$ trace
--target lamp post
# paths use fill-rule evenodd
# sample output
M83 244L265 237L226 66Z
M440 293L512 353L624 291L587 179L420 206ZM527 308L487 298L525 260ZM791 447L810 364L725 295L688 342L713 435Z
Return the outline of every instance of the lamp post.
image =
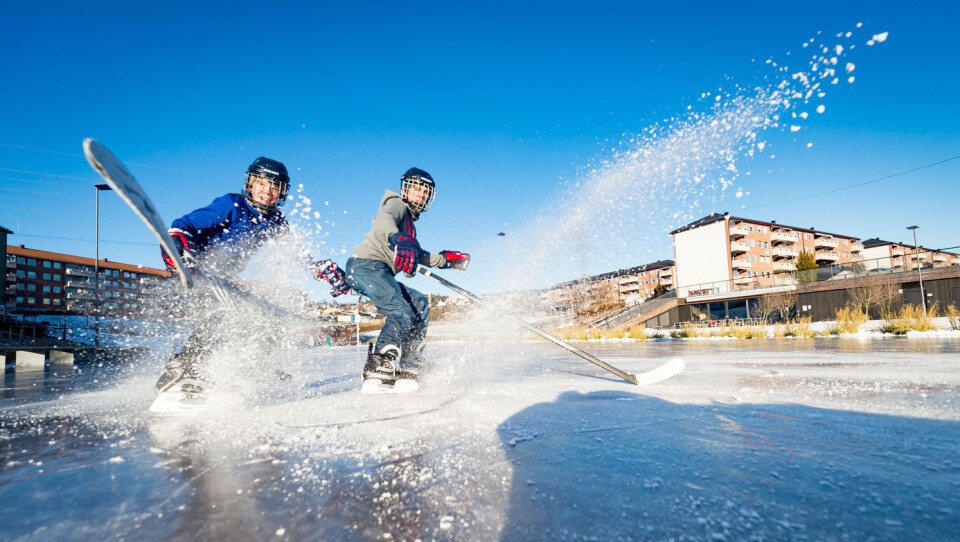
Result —
M920 261L919 251L916 231L919 227L915 225L905 228L913 232L915 242L916 260L920 288L922 307L925 315L927 313L925 295L922 279L922 270L921 272L922 265Z
M100 297L99 274L99 192L112 189L106 184L95 184L95 276L95 280L94 284L95 288L95 319L95 346L100 346Z

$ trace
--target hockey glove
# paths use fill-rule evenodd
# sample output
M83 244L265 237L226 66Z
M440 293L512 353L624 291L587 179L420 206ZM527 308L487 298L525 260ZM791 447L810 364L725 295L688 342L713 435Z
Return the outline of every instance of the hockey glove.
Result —
M448 268L461 271L466 270L470 261L470 254L454 251L442 250L439 254L445 258L446 262L443 268Z
M344 272L331 260L323 260L316 263L314 271L314 277L318 280L322 279L327 281L332 287L330 294L334 297L349 293L350 287L346 282L346 277Z
M415 275L420 255L420 247L415 237L404 233L398 232L391 235L389 239L389 248L395 252L395 258L394 262L398 270L411 277Z
M186 269L192 273L198 269L198 264L195 258L196 251L196 247L192 240L186 235L182 231L169 229L168 234L173 243L174 248L177 250L181 261ZM166 266L169 271L176 272L176 266L174 261L161 247L161 254Z

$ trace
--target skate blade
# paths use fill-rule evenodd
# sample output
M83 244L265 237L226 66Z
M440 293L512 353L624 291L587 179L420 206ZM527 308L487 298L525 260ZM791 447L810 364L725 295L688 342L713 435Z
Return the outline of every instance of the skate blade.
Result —
M402 379L391 382L374 379L365 379L361 387L361 393L366 394L403 394L416 392L420 389L420 385L416 380L408 379Z
M164 414L172 414L194 412L202 410L227 409L242 406L244 400L240 394L229 391L225 392L221 391L212 395L205 393L198 395L187 394L178 390L164 392L157 396L149 409L151 413Z
M206 398L201 396L189 396L181 391L167 391L158 395L151 405L149 411L155 413L174 413L189 412L199 410L207 406Z

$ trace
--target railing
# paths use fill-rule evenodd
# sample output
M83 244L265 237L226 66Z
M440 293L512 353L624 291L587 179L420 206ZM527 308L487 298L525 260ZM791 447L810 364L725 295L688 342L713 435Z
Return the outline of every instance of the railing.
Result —
M731 252L735 254L740 253L748 252L750 247L747 243L740 241L731 241L730 246Z
M851 252L860 252L865 249L863 245L861 245L863 244L858 242L856 243L851 244Z
M840 257L839 253L835 251L819 251L815 253L815 260L829 260L834 261L839 259Z
M771 254L775 257L795 257L799 256L799 250L792 248L779 246L775 246L771 248Z
M615 327L626 323L634 318L642 315L665 305L677 300L677 292L672 290L659 297L643 301L620 310L612 314L605 315L599 319L587 324L587 326L592 328L603 327Z
M677 290L680 297L693 297L722 294L756 289L798 285L799 284L851 278L878 274L899 273L906 271L916 272L916 266L908 270L887 257L870 260L860 260L849 263L820 266L814 269L799 271L794 268L788 272L778 272L766 277L741 276L726 280L679 286ZM950 263L940 263L936 261L932 264L928 262L924 264L924 269L946 267L950 267ZM774 262L775 271L778 263Z
M732 266L734 269L749 268L752 266L751 261L743 259L732 259Z
M750 230L745 226L739 224L735 225L731 224L729 228L730 232L730 237L740 237L747 236Z
M65 275L70 276L81 276L90 278L94 278L94 274L92 271L88 271L76 269L67 268L65 271Z

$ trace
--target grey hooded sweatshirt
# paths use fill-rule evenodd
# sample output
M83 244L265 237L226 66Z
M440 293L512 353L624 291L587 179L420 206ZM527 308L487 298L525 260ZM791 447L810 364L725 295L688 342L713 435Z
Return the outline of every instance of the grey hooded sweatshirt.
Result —
M386 190L380 203L378 212L371 224L371 230L365 234L364 240L359 244L355 246L351 257L381 261L389 265L395 275L398 271L395 262L395 253L389 246L389 237L395 232L404 232L416 238L416 230L414 224L419 215L412 213L399 194L390 190ZM420 250L419 264L429 267L443 267L446 263L446 259L440 255Z

